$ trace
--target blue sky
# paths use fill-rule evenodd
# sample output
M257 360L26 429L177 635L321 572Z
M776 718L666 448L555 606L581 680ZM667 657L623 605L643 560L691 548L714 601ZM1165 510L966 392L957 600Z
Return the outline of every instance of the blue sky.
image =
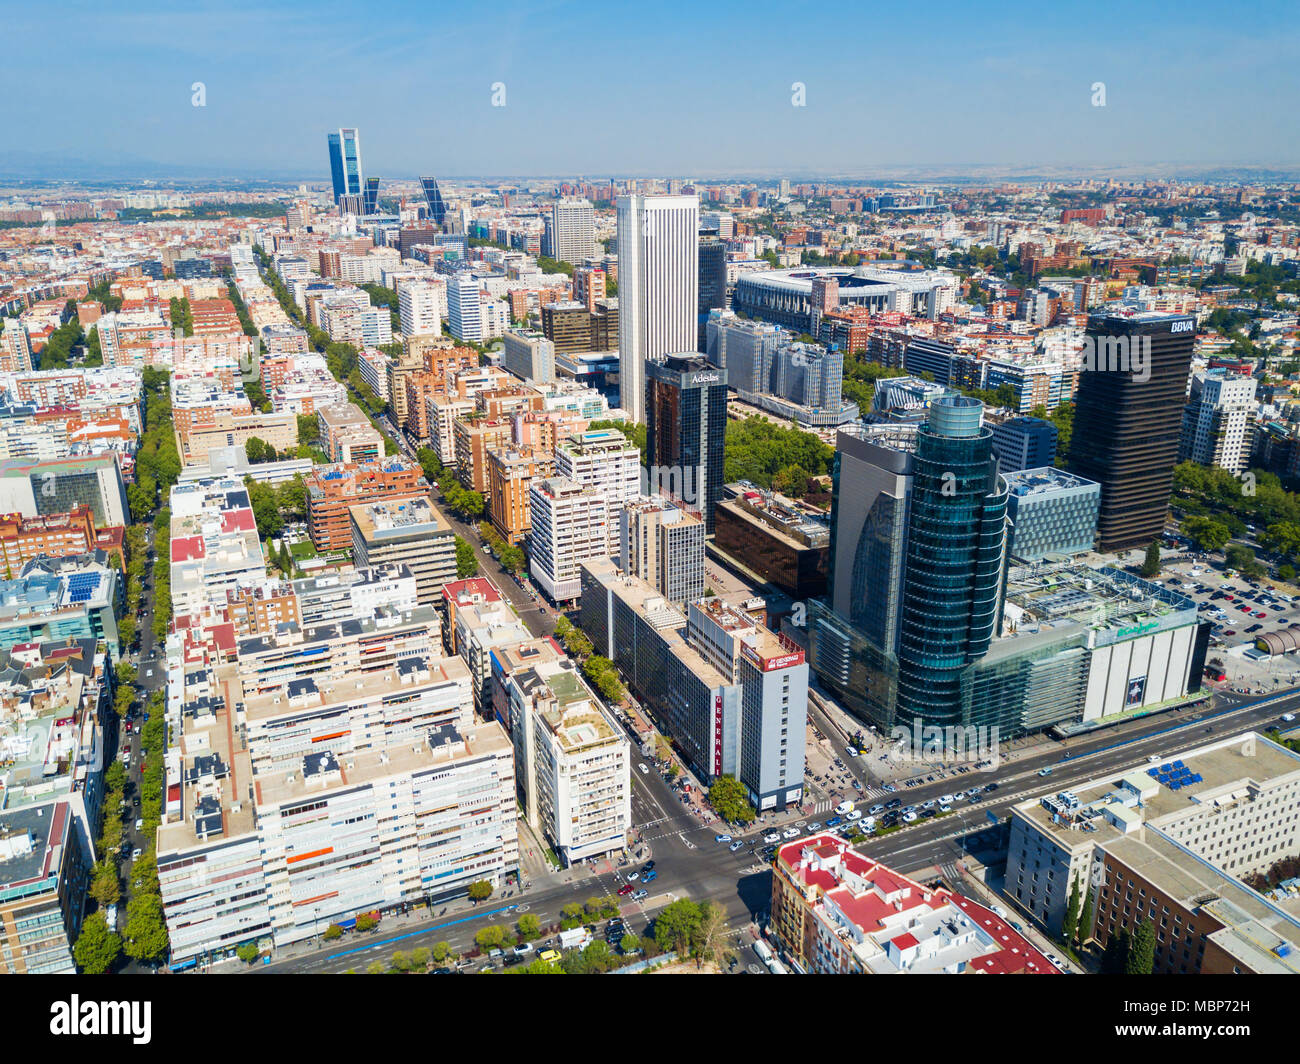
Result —
M366 173L384 176L442 175L840 173L899 166L1122 167L1163 164L1300 167L1300 26L1293 1L1026 3L785 0L781 3L436 3L132 3L129 12L104 3L0 3L10 62L0 66L6 149L19 159L112 159L328 177L325 134L343 124L360 127ZM206 85L206 107L191 107L191 84ZM1092 84L1106 84L1106 107L1092 107ZM793 83L806 85L806 107L791 106ZM506 107L491 106L495 82L505 85Z

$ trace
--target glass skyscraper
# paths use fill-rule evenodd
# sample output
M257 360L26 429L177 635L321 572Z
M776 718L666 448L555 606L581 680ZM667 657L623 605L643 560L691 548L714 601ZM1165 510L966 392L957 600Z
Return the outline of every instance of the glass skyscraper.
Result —
M962 675L967 666L985 654L1000 625L1006 541L1007 487L992 452L992 431L982 425L983 403L963 396L946 396L932 404L928 420L917 433L906 551L903 569L898 654L897 716L906 719L919 717L923 725L960 725L962 721Z
M345 195L362 196L364 182L360 152L358 131L354 128L341 128L337 131L328 134L328 141L334 199L336 204Z
M711 365L703 356L694 353L666 355L659 359L645 360L646 459L651 478L650 491L674 497L700 513L705 523L706 535L714 532L715 508L722 495L727 401L727 370Z

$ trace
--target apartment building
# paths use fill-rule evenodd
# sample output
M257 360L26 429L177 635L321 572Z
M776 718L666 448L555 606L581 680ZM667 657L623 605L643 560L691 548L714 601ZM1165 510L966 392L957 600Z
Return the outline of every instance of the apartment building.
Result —
M627 501L618 510L618 554L620 567L627 573L646 581L671 602L681 604L703 596L705 589L705 544L704 525L700 515L663 496L646 496Z
M577 598L581 590L580 565L586 559L608 556L611 542L611 503L604 492L562 477L534 481L530 488L530 511L529 556L530 572L553 602L559 603Z
M453 433L456 474L463 487L486 496L488 489L488 453L490 449L506 447L513 442L512 422L508 420L487 418L475 412L453 420Z
M572 661L562 657L511 670L503 681L510 717L520 802L531 828L548 839L565 867L590 858L623 853L632 822L630 803L630 745L595 694L584 683Z
M292 587L302 626L306 627L333 620L369 618L385 610L406 614L417 608L417 587L414 574L406 565L386 565L375 568L345 569L294 581Z
M421 469L417 464L401 456L392 456L362 463L338 463L326 466L315 466L304 479L307 501L307 523L314 547L321 553L352 549L352 540L349 507L370 502L413 498L428 492Z
M372 425L362 410L354 402L318 408L316 414L322 448L331 462L355 464L380 460L385 457L383 437Z
M531 510L530 491L534 481L551 477L554 473L554 458L552 453L533 447L489 448L487 453L488 467L486 502L488 513L493 526L504 541L513 544L522 544L531 527Z

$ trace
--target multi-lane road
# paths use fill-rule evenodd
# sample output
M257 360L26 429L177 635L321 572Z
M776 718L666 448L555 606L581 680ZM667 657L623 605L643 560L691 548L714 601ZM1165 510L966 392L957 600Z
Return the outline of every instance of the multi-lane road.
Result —
M743 933L747 925L770 906L770 870L757 851L774 820L734 835L746 843L737 853L714 841L719 826L699 824L659 775L633 770L633 808L637 831L655 859L658 874L648 898L639 903L616 893L631 867L598 871L586 866L537 879L526 892L487 901L477 910L457 910L424 921L347 938L257 969L261 971L339 972L362 969L394 952L446 941L458 952L471 951L475 933L489 923L511 924L526 910L545 926L558 922L563 905L595 896L614 900L634 933L645 932L657 911L677 897L721 903L732 928ZM1127 731L1105 730L1087 738L1027 753L986 772L974 772L897 792L906 803L917 804L951 791L996 781L999 789L974 803L960 804L951 815L921 821L862 844L862 851L903 872L928 880L970 854L974 837L988 838L992 819L1003 820L1014 803L1081 783L1114 770L1224 735L1271 726L1281 714L1300 707L1300 691L1244 703L1237 701L1164 714L1127 726ZM976 854L985 860L999 860L999 853L986 847ZM1049 776L1038 775L1046 767L1053 769Z

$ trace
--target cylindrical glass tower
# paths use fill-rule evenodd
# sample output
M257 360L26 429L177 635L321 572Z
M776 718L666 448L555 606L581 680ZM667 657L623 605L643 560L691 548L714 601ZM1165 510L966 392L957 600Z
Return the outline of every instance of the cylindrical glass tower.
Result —
M1007 486L997 469L991 446L992 432L981 425L983 406L978 400L950 395L932 403L928 420L918 433L902 595L896 723L910 727L914 717L924 726L962 725L961 672L986 652L1000 622L1006 535Z

